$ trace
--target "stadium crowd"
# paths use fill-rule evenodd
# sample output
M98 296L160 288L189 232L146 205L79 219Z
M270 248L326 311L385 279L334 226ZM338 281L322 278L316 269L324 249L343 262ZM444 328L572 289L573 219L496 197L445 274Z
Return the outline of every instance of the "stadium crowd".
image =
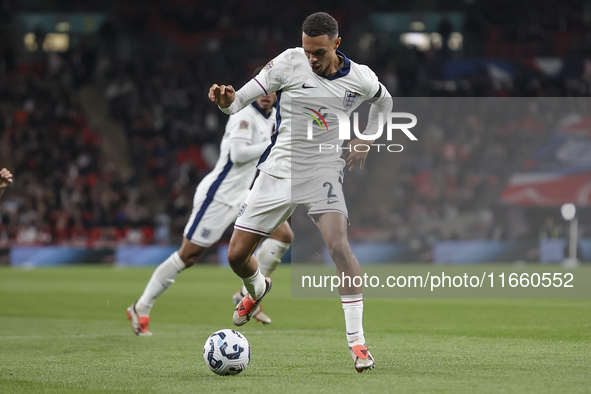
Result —
M0 238L26 244L115 242L127 238L130 243L152 242L155 212L138 203L138 178L153 182L167 213L159 218L165 223L171 217L172 232L179 235L190 213L195 187L214 164L226 117L208 102L205 93L212 81L226 81L238 87L249 78L253 70L286 48L300 45L300 21L319 6L331 11L332 2L285 6L272 2L255 3L229 2L225 8L204 2L178 1L163 3L148 2L147 8L130 3L120 7L100 30L96 47L96 71L81 82L71 55L63 56L58 70L51 67L51 55L47 60L47 71L43 76L28 71L0 76L0 90L3 152L11 159L17 184L2 203ZM496 221L494 200L510 172L521 166L524 155L548 135L538 116L526 110L500 125L490 121L491 112L448 110L444 116L417 143L408 145L406 158L396 163L391 187L386 184L369 200L371 209L352 210L352 239L404 240L415 237L429 243L439 239L475 237L486 238L504 236ZM465 5L464 50L433 49L424 52L403 45L391 50L378 33L367 39L367 18L372 11L390 11L388 2L350 2L331 13L340 21L343 53L371 67L393 95L425 97L573 96L588 95L589 83L582 71L576 79L521 74L509 83L500 83L490 73L475 73L442 84L430 71L440 60L488 56L585 56L591 42L585 31L590 10L585 6L577 16L566 1L556 9L528 8L526 2L515 3L504 17L481 1ZM101 85L112 116L124 126L135 178L123 180L112 163L104 162L99 135L90 131L75 92L80 82ZM367 170L347 175L355 181L345 186L351 208L363 199L367 185L379 183L379 160L369 161ZM465 212L475 212L476 218L459 231L441 224ZM380 197L385 193L393 197L386 203ZM525 23L514 23L525 12Z
M24 71L14 73L0 72L0 122L2 129L0 144L3 161L11 168L16 180L14 187L8 189L0 206L0 240L1 244L38 245L53 244L83 246L98 246L111 245L117 242L141 243L146 236L151 234L152 217L147 208L136 203L137 197L133 186L123 181L113 164L105 162L101 150L101 136L90 130L76 92L75 64L71 58L65 57L49 63L47 69ZM143 227L145 231L140 234L130 229Z
M407 99L407 106L402 108L422 119L422 126L417 131L421 138L416 142L401 141L405 154L399 162L394 162L388 154L378 154L368 160L365 184L348 189L348 202L352 208L351 215L358 227L351 230L358 240L399 241L413 239L431 247L437 240L452 239L484 239L507 236L494 220L495 203L507 178L523 165L525 158L545 140L557 119L549 119L547 108L530 106L532 100L522 100L520 106L502 99L486 98L471 100L464 98L441 99L437 98ZM371 188L377 190L369 205L367 190ZM468 216L459 224L460 214L475 213L474 217Z

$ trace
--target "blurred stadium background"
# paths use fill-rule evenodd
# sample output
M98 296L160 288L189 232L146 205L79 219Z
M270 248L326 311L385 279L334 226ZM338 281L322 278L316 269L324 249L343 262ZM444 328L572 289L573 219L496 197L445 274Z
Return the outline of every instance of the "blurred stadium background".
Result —
M43 265L85 263L157 264L180 244L183 228L190 214L195 187L214 165L227 118L205 98L212 81L239 85L248 80L253 70L287 48L300 45L301 23L310 12L326 10L340 22L343 50L353 60L369 65L395 97L564 97L574 110L572 116L548 120L544 111L518 113L506 123L491 129L477 110L442 123L391 168L381 168L370 160L366 171L351 175L362 184L374 184L381 175L397 180L392 188L363 195L371 209L352 212L351 241L359 247L379 244L387 249L390 262L562 261L565 257L569 225L561 218L559 206L569 201L577 204L580 228L579 259L591 262L590 192L591 182L591 122L588 97L591 92L591 1L570 0L549 2L456 0L446 1L325 1L285 3L273 1L235 1L215 2L183 0L133 2L124 0L78 1L3 0L0 16L0 165L12 170L16 181L0 203L0 265ZM223 262L228 235L202 261L209 263ZM534 170L541 176L523 186L520 176ZM354 201L365 188L347 187L347 197Z
M239 287L239 279L222 265L230 232L201 261L206 264L184 272L153 310L149 338L134 336L124 311L142 292L155 267L180 246L182 230L190 213L195 187L214 165L227 117L207 100L206 93L213 81L238 86L248 80L253 70L289 47L301 45L300 26L308 14L326 10L340 22L343 53L371 67L399 103L439 103L437 127L428 127L387 166L371 155L365 170L349 173L344 184L352 221L349 233L353 248L362 262L495 263L474 269L561 270L538 262L559 262L565 259L570 226L559 214L562 203L575 203L579 212L579 260L591 260L591 0L425 0L257 1L151 0L0 0L0 166L13 172L15 181L0 200L0 393L117 392L287 393L450 392L588 393L591 386L590 298L464 298L402 298L394 288L391 298L366 298L364 322L368 343L378 367L369 373L356 374L346 347L342 311L336 298L294 299L290 286L294 271L285 264L273 273L274 291L265 300L265 310L273 320L271 327L252 322L240 328L252 346L252 363L235 379L218 378L203 363L201 347L212 332L231 326L231 296ZM589 293L588 279L591 263L577 269L577 290ZM296 232L296 239L322 248L316 233ZM375 267L390 276L405 267L385 264ZM312 223L304 216L294 215L293 226ZM319 248L312 256L309 262L327 261ZM11 269L78 264L54 269ZM415 264L408 269L451 269ZM150 267L118 270L117 265ZM532 261L529 267L505 263Z

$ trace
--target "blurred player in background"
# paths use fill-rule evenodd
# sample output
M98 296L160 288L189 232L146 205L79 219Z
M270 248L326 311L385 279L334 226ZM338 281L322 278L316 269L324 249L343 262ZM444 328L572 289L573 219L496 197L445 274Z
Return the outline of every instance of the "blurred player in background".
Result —
M208 97L225 113L235 114L260 97L277 91L277 134L273 136L272 144L262 157L258 167L261 172L245 202L243 210L237 220L229 247L228 258L235 273L241 277L248 293L234 311L233 320L238 327L249 320L264 296L270 291L272 283L260 270L254 252L261 239L276 230L293 212L299 203L304 203L320 231L336 266L339 277L343 274L352 278L363 275L360 266L350 247L347 236L348 213L341 186L344 165L350 165L349 171L364 166L367 150L362 148L357 152L354 148L358 145L371 145L370 137L378 131L379 113L389 113L392 108L391 96L372 71L367 66L356 64L337 49L340 44L337 21L326 13L316 13L309 16L303 24L302 48L288 49L267 64L263 70L237 92L230 86L213 84ZM306 122L293 122L302 108L295 103L308 101L318 114L332 105L336 111L344 111L349 115L364 101L371 102L368 125L364 134L371 134L367 140L359 139L350 140L346 163L339 151L321 153L302 138L306 133ZM362 287L346 283L339 288L345 317L346 332L351 356L358 372L373 368L376 363L366 347L362 321L363 311ZM338 135L338 120L328 116L326 132L319 134L321 142L338 146L342 145ZM292 199L292 193L299 193L304 189L305 199ZM296 150L299 155L305 152L297 161L291 158ZM333 98L319 103L318 98Z
M196 263L205 250L218 241L226 230L236 219L256 174L256 163L268 145L275 127L275 111L273 107L276 99L275 92L257 99L238 113L229 117L221 144L220 155L215 167L199 184L195 192L193 209L189 220L184 230L183 242L179 250L173 254L156 269L139 300L127 309L127 314L132 323L133 331L140 336L149 336L153 334L148 330L151 310L156 299L173 283L180 272ZM263 242L257 253L263 271L268 275L272 273L291 244L292 233L289 225L286 221ZM253 317L268 325L272 320L260 308L256 309ZM235 304L240 302L247 289L243 289L233 296Z
M2 168L2 170L0 170L0 196L1 198L5 190L9 185L13 183L12 176L11 172L5 168Z

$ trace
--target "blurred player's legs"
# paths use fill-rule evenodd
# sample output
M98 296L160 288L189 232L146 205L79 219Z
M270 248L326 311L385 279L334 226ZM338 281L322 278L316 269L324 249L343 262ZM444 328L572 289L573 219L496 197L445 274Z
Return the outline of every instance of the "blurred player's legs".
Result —
M231 206L214 200L208 196L197 192L194 198L193 210L184 231L184 235L181 248L158 266L147 285L142 295L136 303L129 307L127 311L128 317L131 321L134 332L138 335L146 335L150 319L149 316L155 300L175 282L175 278L182 270L195 264L206 250L221 238L225 230L236 218L241 206ZM133 317L137 313L137 319Z
M354 286L354 283L343 283L339 288L345 318L346 334L351 355L358 372L373 368L375 364L373 358L366 347L363 326L363 300L362 287ZM314 218L317 226L321 232L325 243L331 256L337 267L337 275L341 278L343 274L351 278L356 276L361 277L362 273L359 263L350 247L347 236L347 217L340 213L329 212Z
M258 262L259 269L263 277L269 277L280 263L283 255L289 248L294 237L288 222L285 222L275 230L267 239L263 240L256 253L255 257ZM264 324L271 324L271 319L264 312L260 304L253 314L253 317ZM237 306L243 298L249 293L244 285L241 290L234 294L233 300Z
M288 222L285 222L275 230L267 239L263 241L256 253L256 257L262 274L266 277L270 276L280 263L283 255L289 248L293 239L293 234L290 226Z
M152 335L148 330L151 311L156 299L161 295L174 283L177 276L181 271L195 264L207 249L221 238L225 230L237 217L240 207L234 207L215 201L208 201L207 196L196 194L193 211L185 229L182 245L178 251L174 253L155 270L142 295L137 302L128 308L127 315L132 324L133 331L138 335L143 336ZM277 234L273 234L265 243L270 242L262 248L265 274L270 274L280 261L282 256L289 247L291 240L291 230L286 222L277 229ZM258 303L255 309L259 321L269 323L271 319L263 313ZM259 237L256 241L255 248L263 237Z
M162 263L157 268L154 272L143 293L137 302L128 308L127 314L132 323L133 329L136 334L142 336L147 336L152 335L148 330L150 312L156 299L175 282L176 276L184 269L191 266L196 263L207 248L202 246L191 243L187 238L183 238L181 248Z
M136 304L136 309L140 315L149 315L149 314L156 299L175 282L176 276L183 270L195 264L207 248L191 243L188 239L183 238L181 248L157 267L144 292Z

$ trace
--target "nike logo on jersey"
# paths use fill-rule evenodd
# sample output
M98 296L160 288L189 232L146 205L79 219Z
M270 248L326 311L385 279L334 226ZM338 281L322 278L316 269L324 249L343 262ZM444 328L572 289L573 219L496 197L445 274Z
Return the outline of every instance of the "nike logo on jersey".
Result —
M310 86L306 86L305 82L302 86L303 89L317 88L318 87Z
M335 201L327 201L327 204L331 204L339 202L337 201L339 200Z

